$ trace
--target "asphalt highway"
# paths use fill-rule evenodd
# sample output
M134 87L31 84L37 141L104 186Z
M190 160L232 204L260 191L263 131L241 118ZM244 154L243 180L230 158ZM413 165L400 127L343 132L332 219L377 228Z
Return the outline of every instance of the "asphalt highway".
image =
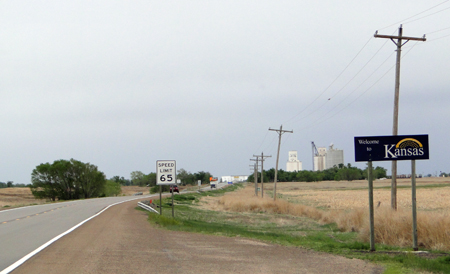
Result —
M0 211L0 274L3 274L5 269L58 236L98 213L110 205L117 203L137 199L160 196L159 195L145 195L116 197L100 198L74 201L32 206Z
M80 274L165 273L219 274L228 273L274 273L321 274L325 273L340 274L357 274L361 273L378 274L384 272L382 267L357 259L350 259L325 253L321 253L297 247L287 247L260 241L238 237L230 237L173 231L158 228L147 221L147 213L136 209L136 200L113 206L49 246L25 262L9 274L52 274L69 273Z
M108 206L118 203L137 199L154 198L159 198L159 194L151 195L128 196L118 197L99 198L40 205L24 207L0 211L0 274L9 273L6 269L14 264L25 261L28 256L33 255L44 248L52 242L63 236L62 234L72 232L68 230L74 229L83 222L100 212ZM219 183L217 189L225 187L228 183ZM211 190L209 186L200 189L203 191Z

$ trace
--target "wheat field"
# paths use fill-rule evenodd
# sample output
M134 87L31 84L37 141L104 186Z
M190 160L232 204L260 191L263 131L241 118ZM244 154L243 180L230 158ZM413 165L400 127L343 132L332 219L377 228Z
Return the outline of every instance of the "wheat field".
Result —
M360 239L364 241L369 241L369 215L367 181L344 182L299 183L277 183L277 193L280 198L274 201L271 195L273 191L273 184L264 184L265 198L256 197L254 185L250 184L245 188L217 198L209 197L201 203L202 207L214 210L220 210L240 212L262 212L284 214L309 217L324 223L336 223L341 231L357 231ZM422 188L417 188L418 230L418 239L419 247L434 250L450 251L450 220L449 216L450 208L450 187L448 178L423 178L418 181L417 186L438 185L442 187ZM380 187L390 186L390 181L383 181L375 182L374 199L375 207L375 242L385 244L406 247L412 246L412 235L411 188L398 188L397 196L398 210L393 212L390 207L390 189ZM407 179L398 181L398 186L407 186L411 184Z

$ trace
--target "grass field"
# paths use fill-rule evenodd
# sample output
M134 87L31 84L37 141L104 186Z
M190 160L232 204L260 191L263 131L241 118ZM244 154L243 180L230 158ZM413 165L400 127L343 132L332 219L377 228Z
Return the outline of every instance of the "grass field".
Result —
M35 199L28 187L13 187L9 188L0 188L0 210L15 207L42 204L49 202L51 202L44 199ZM145 194L149 194L149 187L129 186L121 186L122 193L119 195L130 196L136 193L141 192Z
M31 193L29 188L23 187L25 188L0 188L0 210L3 209L13 207L24 206L36 204L42 204L47 201L43 200L35 199Z
M171 218L171 208L163 208L163 216L149 214L152 221L171 229L230 236L247 237L284 245L304 247L354 258L359 258L373 261L386 267L386 273L450 273L449 234L448 202L446 196L449 192L450 182L444 178L432 178L432 180L421 179L418 183L418 196L419 212L424 218L419 218L419 249L427 253L412 254L412 226L409 220L411 213L407 200L411 198L408 180L399 180L399 212L392 212L389 207L390 195L390 181L377 181L375 185L379 200L389 204L378 208L375 222L376 232L376 252L368 252L370 246L368 242L368 199L367 182L279 183L277 187L279 198L275 203L272 198L273 184L264 184L266 198L254 197L254 186L250 184L235 191L217 191L198 194L176 195L175 219ZM165 206L170 205L170 200L165 200Z
M231 192L219 198L206 198L202 204L206 209L240 212L263 212L308 217L319 221L323 224L335 223L341 231L348 231L358 232L360 240L366 241L370 238L367 182L361 181L354 182L288 183L278 183L277 202L272 201L273 184L265 184L265 198L255 197L253 186L249 186L237 192ZM450 204L450 183L447 178L435 178L429 179L423 178L418 183L417 197L418 211L418 229L419 247L434 250L450 251L450 220L449 216ZM412 233L411 190L406 179L400 181L398 191L398 211L391 211L390 206L390 189L385 186L391 184L385 180L375 183L374 199L376 207L375 212L375 241L379 243L409 248L412 244Z

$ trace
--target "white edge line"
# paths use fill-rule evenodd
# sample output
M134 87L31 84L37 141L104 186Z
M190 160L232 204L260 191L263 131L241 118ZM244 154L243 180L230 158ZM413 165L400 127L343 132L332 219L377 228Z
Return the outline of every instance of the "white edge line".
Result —
M71 203L80 202L91 201L94 199L100 199L117 198L115 197L99 197L95 198L92 198L75 200L61 201L60 201L53 203L46 203L42 204L32 205L25 206L12 208L10 209L6 209L0 210L0 214L6 212L28 208L33 207L47 206L58 205L66 203Z
M96 217L102 213L110 207L122 203L134 200L152 197L156 195L150 195L152 196L144 197L140 197L128 200L121 201L110 205L105 208L96 214L83 221L66 231L47 242L28 254L0 272L0 274L6 274L12 271L18 267L26 261L59 239L68 234L83 224L92 219Z

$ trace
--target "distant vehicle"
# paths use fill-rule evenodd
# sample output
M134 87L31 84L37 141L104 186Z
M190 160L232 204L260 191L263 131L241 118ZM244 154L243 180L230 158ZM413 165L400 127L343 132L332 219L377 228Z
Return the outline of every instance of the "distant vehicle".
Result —
M171 194L173 190L174 194L175 192L179 193L179 191L178 186L174 185L171 185L170 188L170 192Z
M138 192L132 195L135 195L133 196L139 195L143 195L143 193L142 192Z
M210 177L210 185L211 189L214 188L216 188L218 183L218 178L216 177Z

